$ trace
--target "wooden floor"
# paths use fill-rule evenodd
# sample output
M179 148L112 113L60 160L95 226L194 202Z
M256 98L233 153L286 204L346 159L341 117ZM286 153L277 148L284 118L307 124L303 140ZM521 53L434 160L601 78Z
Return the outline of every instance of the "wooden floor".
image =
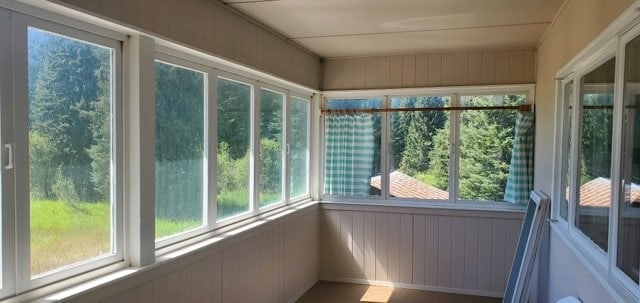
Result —
M370 302L383 303L387 302L400 303L499 303L503 300L499 298L482 297L435 292L365 285L329 282L320 281L302 296L297 302L302 303L355 303Z

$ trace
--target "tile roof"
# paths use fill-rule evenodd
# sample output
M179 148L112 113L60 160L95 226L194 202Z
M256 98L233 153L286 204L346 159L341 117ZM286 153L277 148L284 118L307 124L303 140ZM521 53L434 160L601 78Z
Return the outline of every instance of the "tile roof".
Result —
M424 183L401 172L396 170L390 174L390 195L394 197L405 198L434 199L449 199L449 192L445 191ZM381 190L381 176L376 176L371 178L370 186L379 190Z
M605 207L609 207L611 199L611 183L610 179L599 177L584 184L580 187L580 206ZM625 192L626 198L625 200L633 204L640 203L640 186L636 184L627 185L627 189Z

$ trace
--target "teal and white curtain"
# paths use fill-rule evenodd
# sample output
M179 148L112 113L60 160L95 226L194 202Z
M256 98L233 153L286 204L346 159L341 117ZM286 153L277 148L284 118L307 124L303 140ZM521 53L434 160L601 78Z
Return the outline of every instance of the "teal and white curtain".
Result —
M373 168L374 150L373 115L368 113L361 113L353 115L325 115L325 169L324 192L329 195L350 196L358 196L369 195L370 180Z
M519 112L517 117L516 124L514 142L512 154L506 186L504 200L513 203L525 203L528 201L530 192L533 188L533 166L534 144L534 113L530 112Z

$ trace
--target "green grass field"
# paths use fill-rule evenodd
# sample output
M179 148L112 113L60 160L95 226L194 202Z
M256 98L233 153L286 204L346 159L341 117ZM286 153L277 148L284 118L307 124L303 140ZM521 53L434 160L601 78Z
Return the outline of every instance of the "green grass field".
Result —
M73 205L59 201L43 200L33 200L31 204L31 274L36 275L68 265L111 253L111 222L110 208L107 203L77 203ZM175 221L159 219L156 223L156 238L178 233L200 225L200 222L192 221Z

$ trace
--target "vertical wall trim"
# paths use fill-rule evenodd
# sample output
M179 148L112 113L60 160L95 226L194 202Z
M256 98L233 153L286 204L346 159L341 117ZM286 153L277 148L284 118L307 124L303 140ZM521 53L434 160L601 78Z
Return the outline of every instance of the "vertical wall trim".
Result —
M154 63L155 43L153 39L145 36L131 36L126 44L129 62L124 66L130 70L124 74L128 76L128 86L126 87L128 99L125 103L125 127L126 131L125 160L125 178L124 182L125 204L128 208L126 229L129 257L132 266L144 266L154 262L155 252L155 94Z

